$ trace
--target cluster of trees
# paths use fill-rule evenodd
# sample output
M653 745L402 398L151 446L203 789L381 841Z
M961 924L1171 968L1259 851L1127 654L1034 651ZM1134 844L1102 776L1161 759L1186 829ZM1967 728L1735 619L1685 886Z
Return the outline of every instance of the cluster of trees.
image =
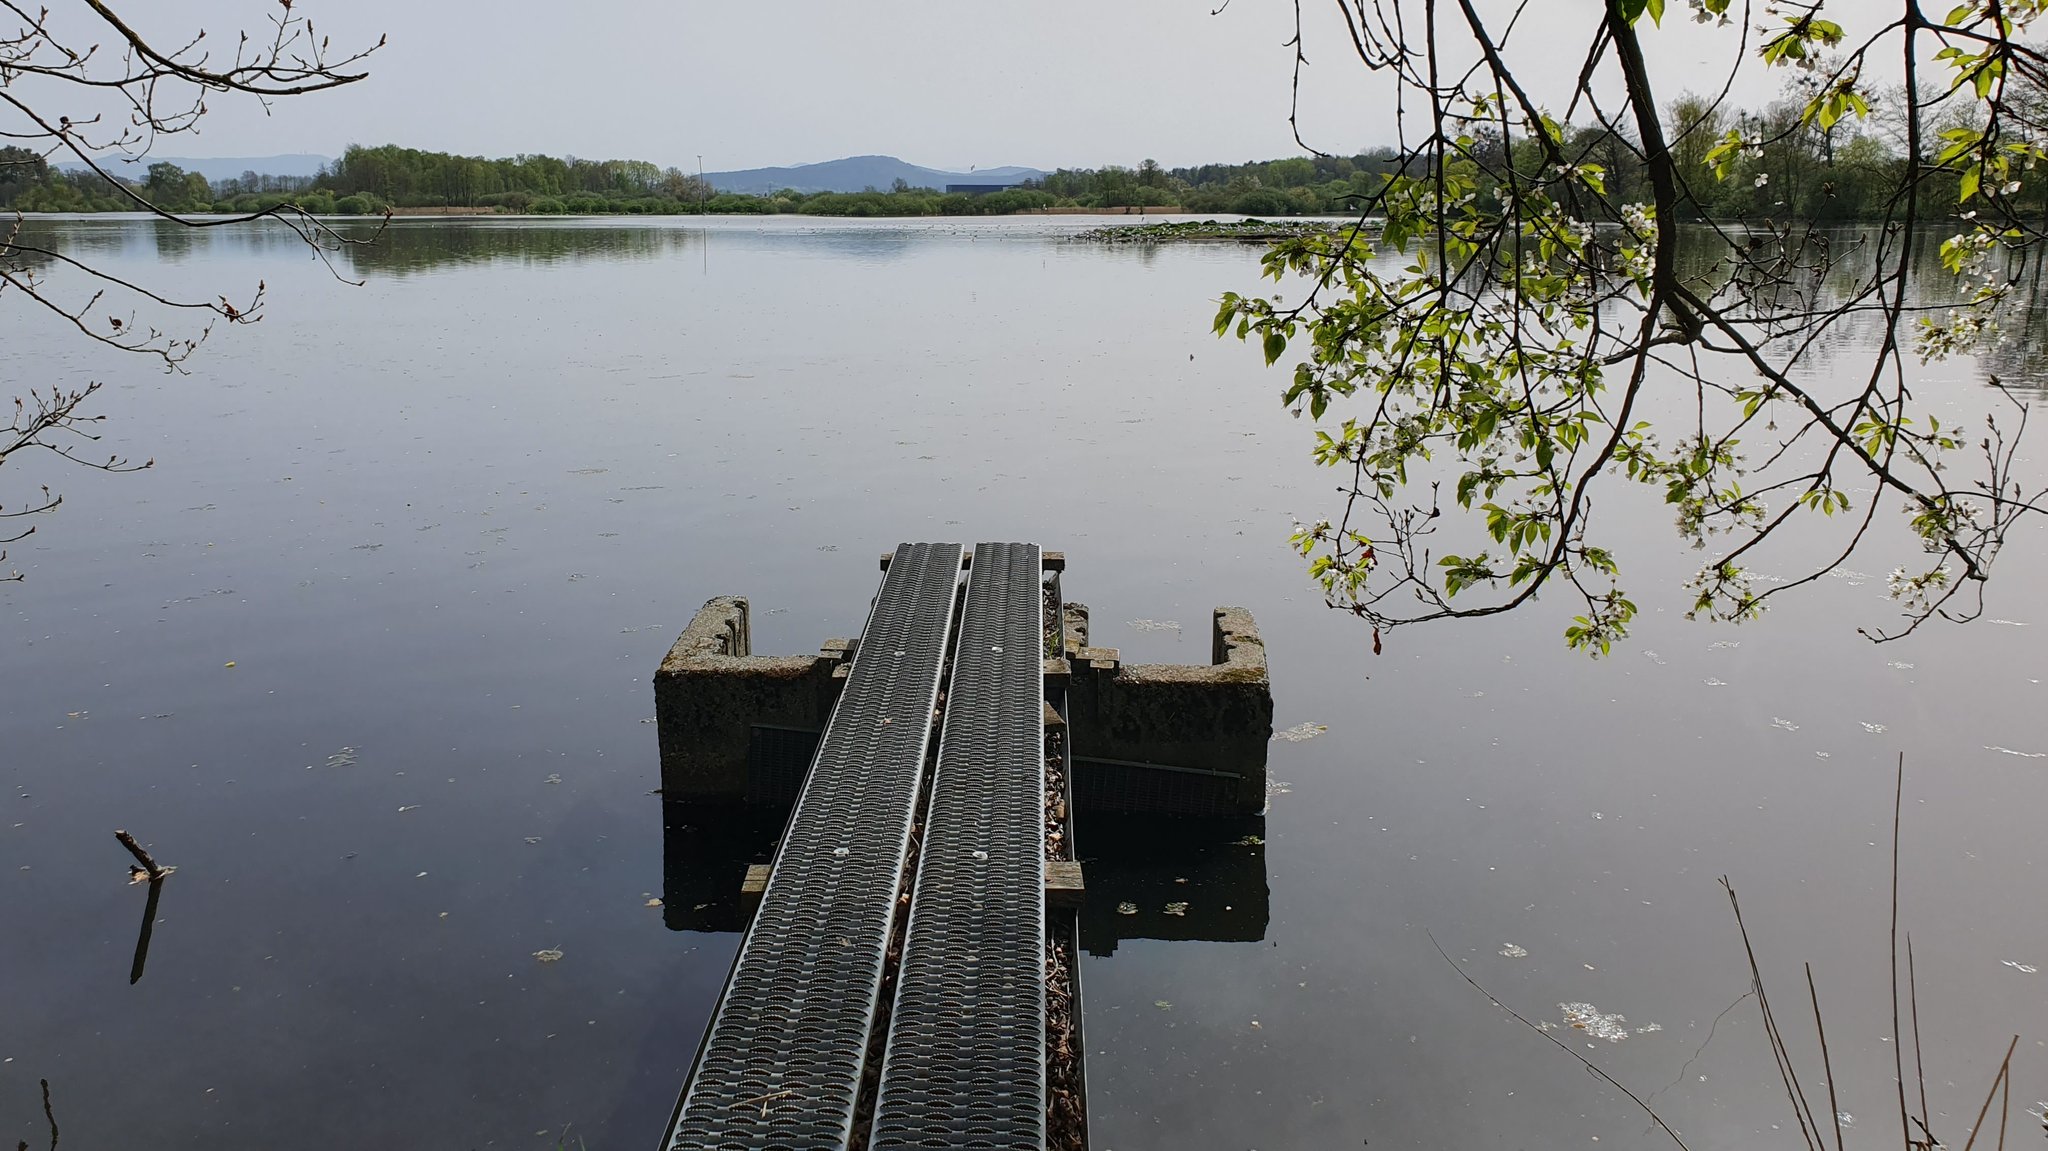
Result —
M212 184L169 163L153 164L140 190L167 211L253 212L289 204L317 214L380 214L388 207L454 208L540 214L803 214L833 216L997 215L1052 208L1155 208L1267 217L1349 213L1377 193L1391 177L1416 174L1394 149L1167 169L1149 158L1134 168L1062 169L1008 191L973 196L905 185L852 193L777 192L759 196L717 191L695 174L636 160L591 160L528 154L492 159L398 147L353 145L316 177L277 177L252 172ZM1761 110L1743 110L1687 94L1670 102L1662 115L1676 169L1705 176L1710 151L1732 131L1756 144L1743 150L1731 177L1693 180L1681 213L1689 218L1764 218L1848 221L1878 218L1905 171L1903 120L1886 110L1904 107L1903 92L1878 96L1872 117L1822 123L1803 114L1807 98L1795 91ZM27 149L0 149L0 206L29 211L129 210L136 206L104 177L56 171ZM1602 196L1610 209L1651 199L1647 166L1634 138L1610 127L1566 127L1565 149L1603 170ZM1498 130L1480 127L1468 150L1482 172L1507 168L1540 174L1544 158L1539 143L1525 135L1504 151Z
M94 212L132 210L135 206L112 182L93 173L73 174L51 167L40 152L15 146L0 147L0 208L29 212Z

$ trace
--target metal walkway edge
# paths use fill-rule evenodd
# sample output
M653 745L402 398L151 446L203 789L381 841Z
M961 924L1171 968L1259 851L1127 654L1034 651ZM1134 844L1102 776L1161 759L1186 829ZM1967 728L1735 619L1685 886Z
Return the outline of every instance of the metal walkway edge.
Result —
M1043 1151L1047 1141L1044 854L1043 608L1040 549L1034 544L981 544L975 548L962 619L869 1146L874 1151L908 1148L1011 1148Z
M785 833L760 907L748 931L679 1102L665 1147L672 1149L843 1148L848 1144L879 1003L882 978L917 805L958 584L962 550L956 543L899 546L873 606L849 675Z

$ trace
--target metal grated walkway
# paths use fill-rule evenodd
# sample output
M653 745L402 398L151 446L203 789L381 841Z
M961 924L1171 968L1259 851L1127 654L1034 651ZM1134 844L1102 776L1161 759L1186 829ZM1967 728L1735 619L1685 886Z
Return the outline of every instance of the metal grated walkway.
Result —
M665 1147L677 1149L843 1148L848 1144L877 1010L895 906L902 880L958 584L962 550L958 544L900 545L886 572L845 685L775 859L773 873L682 1095Z
M1040 549L1034 544L982 544L975 548L950 684L943 731L869 1145L875 1151L909 1148L1045 1148L1047 1139L1044 860L1043 608Z

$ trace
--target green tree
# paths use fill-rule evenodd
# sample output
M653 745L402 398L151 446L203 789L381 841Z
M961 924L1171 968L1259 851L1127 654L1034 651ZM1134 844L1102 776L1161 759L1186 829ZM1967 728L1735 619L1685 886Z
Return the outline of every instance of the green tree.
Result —
M1870 635L1896 639L1931 618L1973 618L2008 530L2048 499L2019 485L2014 464L2025 413L1967 439L1913 394L1904 348L1929 359L1972 348L2015 286L2007 269L2037 261L2046 245L2033 168L2048 155L2048 125L2024 119L2018 94L2048 83L2048 57L2021 40L2041 6L1960 5L1937 21L1913 0L1894 0L1889 16L1858 5L1856 31L1823 16L1824 1L1768 10L1748 68L1814 70L1801 98L1740 121L1697 149L1725 92L1677 105L1670 132L1640 40L1665 13L1663 0L1612 0L1575 30L1564 15L1546 25L1547 44L1575 34L1602 66L1581 75L1572 106L1599 110L1599 131L1555 120L1503 58L1504 20L1463 3L1399 41L1388 0L1351 26L1360 59L1404 86L1404 151L1345 233L1285 240L1265 256L1266 273L1305 290L1280 303L1268 292L1225 294L1215 329L1260 343L1269 365L1291 360L1283 401L1316 420L1314 459L1344 475L1342 507L1292 536L1330 602L1377 629L1510 612L1553 590L1577 601L1566 642L1598 655L1624 636L1636 611L1599 509L1606 489L1638 483L1663 495L1684 543L1718 550L1687 582L1694 615L1741 621L1857 553L1880 509L1903 511L1918 548L1891 580L1904 622ZM1882 52L1907 79L1899 109L1908 162L1859 168L1894 178L1862 199L1884 222L1854 263L1837 257L1826 234L1795 225L1680 231L1691 185L1747 194L1749 210L1793 215L1840 184L1826 142L1872 113L1863 71ZM1796 578L1760 588L1752 566L1778 534L1827 535L1829 555ZM1954 235L1940 244L1944 282L1925 287L1961 300L1950 313L1918 312L1915 230L1945 217ZM1864 366L1819 370L1841 332L1876 319L1885 336ZM1644 200L1616 199L1619 168L1638 168ZM1471 72L1418 72L1416 60L1476 59ZM1732 19L1729 0L1695 0L1699 19ZM1930 102L1920 86L1929 70L1943 95ZM1959 474L1970 447L1979 453L1974 477ZM1832 282L1825 300L1809 290L1816 274ZM1669 426L1655 412L1687 413Z

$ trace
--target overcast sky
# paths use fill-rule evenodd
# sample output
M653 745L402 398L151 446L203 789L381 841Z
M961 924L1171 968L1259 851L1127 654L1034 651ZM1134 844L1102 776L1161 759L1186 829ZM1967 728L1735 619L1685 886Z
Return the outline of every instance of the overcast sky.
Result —
M338 47L391 39L369 62L370 79L344 90L278 101L269 117L243 99L215 96L201 135L162 142L158 153L193 157L338 152L348 143L385 143L490 156L527 152L644 159L709 171L810 162L880 152L941 169L1018 164L1047 168L1158 160L1169 166L1298 154L1287 125L1293 4L1276 0L1234 0L1217 16L1214 0L1112 0L1108 3L885 0L781 3L503 0L487 5L416 0L296 0ZM1356 63L1332 4L1309 0L1302 134L1316 148L1343 153L1393 140L1390 88ZM1542 89L1557 92L1578 70L1599 0L1534 0L1509 48ZM1646 46L1667 93L1717 87L1735 40L1691 25L1676 0L1663 30L1648 30ZM278 12L276 0L131 0L119 6L137 26L165 41L202 26L216 44ZM1757 76L1741 93L1753 100L1775 93L1778 76Z

